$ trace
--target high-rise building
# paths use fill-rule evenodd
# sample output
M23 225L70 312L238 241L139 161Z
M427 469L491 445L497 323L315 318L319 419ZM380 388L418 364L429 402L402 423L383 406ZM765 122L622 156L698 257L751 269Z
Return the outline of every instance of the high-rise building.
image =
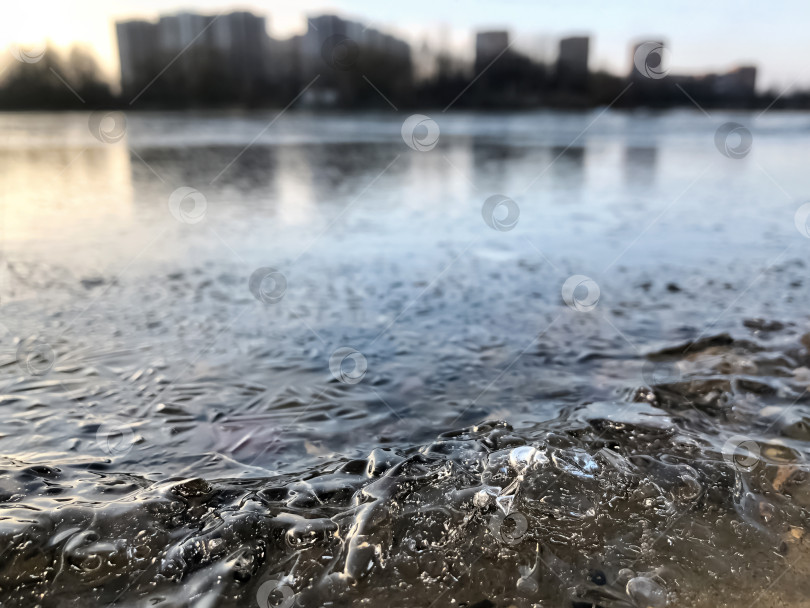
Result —
M207 73L227 74L231 86L249 86L253 80L265 77L267 70L267 53L269 42L264 18L245 12L236 12L216 17L185 12L161 17L157 22L141 21L124 21L116 24L121 70L122 89L127 93L143 88L164 69L169 68L175 80L193 82Z
M347 52L350 47L356 48L357 54L372 55L388 61L410 63L411 50L409 44L392 36L365 26L362 23L346 20L334 15L321 15L308 18L308 29L301 39L300 46L302 69L305 73L316 73L324 68L324 54L334 50L340 53ZM348 39L344 46L339 42L332 47L326 43L336 37ZM348 61L350 57L342 57Z
M206 31L210 27L213 17L185 12L161 17L156 25L159 46L163 51L168 53L177 52L188 47L198 41L203 45L207 40L198 40Z
M254 15L248 12L234 12L223 16L212 24L208 38L213 49L222 57L228 68L230 79L244 87L250 87L253 83L266 77L269 72L269 37L267 33L265 18Z
M318 82L310 93L326 92L322 98L362 100L362 94L378 95L381 90L401 94L409 88L412 78L410 46L405 42L375 29L332 15L311 17L306 34L283 40L273 40L267 35L265 19L247 12L234 12L225 15L213 16L184 12L161 17L156 21L124 21L116 24L124 95L138 97L148 89L148 97L163 102L176 100L186 103L226 102L238 100L250 101L275 96L286 98L299 92L302 86L318 77ZM362 62L362 80L359 71L353 69L358 61ZM358 95L358 80L367 91ZM366 81L372 82L378 91L371 89Z
M559 51L557 63L557 77L558 85L562 88L581 90L586 89L588 80L589 42L589 37L583 36L563 38L559 43Z
M495 60L505 54L510 45L509 35L509 31L486 31L477 33L476 38L475 68L477 73Z
M153 58L157 42L157 31L153 23L141 20L132 20L116 23L122 89L126 93L134 92L140 80L153 69Z
M380 100L380 91L386 97L391 96L400 98L408 92L413 78L413 71L410 44L358 22L346 20L334 15L320 15L309 18L307 31L300 39L298 47L298 75L302 83L311 82L317 75L318 81L304 98L305 102L330 104L350 100L355 103L363 103L370 95L372 99Z
M757 70L755 66L741 66L731 71L717 77L714 87L717 94L725 97L748 98L755 96L756 79Z

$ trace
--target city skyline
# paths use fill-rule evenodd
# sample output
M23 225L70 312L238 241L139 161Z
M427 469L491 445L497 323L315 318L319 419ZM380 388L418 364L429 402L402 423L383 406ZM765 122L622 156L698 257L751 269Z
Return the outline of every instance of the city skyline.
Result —
M633 68L626 76L590 71L590 36L559 38L555 62L521 53L507 29L476 32L475 57L471 66L441 54L433 54L414 49L405 41L362 22L346 20L336 15L310 16L305 34L279 39L268 36L265 17L244 10L214 16L190 12L163 15L157 20L129 20L116 22L121 72L121 99L133 104L145 94L144 102L157 106L240 104L254 106L298 97L305 106L367 107L375 100L370 89L396 111L398 104L445 104L450 90L466 77L479 84L466 102L479 107L585 106L617 101L624 77L638 88L624 103L662 107L676 103L684 94L694 103L700 105L685 92L684 85L706 104L744 106L756 103L756 66L741 66L720 74L672 74L670 84L657 82L669 74L668 49L664 41L636 43L632 46ZM172 77L156 83L167 67L172 67Z
M198 0L192 7L185 3L123 0L111 8L94 0L77 0L68 7L54 4L43 12L39 4L37 19L24 16L34 7L14 6L15 17L0 27L0 46L37 42L46 38L62 48L72 42L89 45L99 59L105 74L115 83L119 78L115 22L127 19L155 19L160 15L184 10L212 14L234 10L246 10L266 17L269 35L281 38L305 33L307 16L330 13L361 21L405 40L414 47L425 41L440 44L469 62L474 58L476 33L483 30L503 29L510 32L516 49L535 48L551 40L585 35L590 38L591 71L605 70L621 74L630 69L629 44L646 38L666 40L672 70L679 73L692 74L729 71L740 65L753 64L758 66L758 90L809 87L810 77L802 69L801 60L806 51L800 19L784 19L783 27L776 36L773 22L762 23L762 6L739 11L730 9L731 3L722 2L703 8L703 20L674 15L672 7L634 8L630 12L608 11L604 7L572 12L565 7L550 3L542 7L530 6L521 1L501 4L497 13L476 4L459 11L457 3L442 2L426 3L421 0L411 3L402 20L392 21L390 11L384 9L387 19L377 20L378 7L360 0L346 0L336 5L305 1L293 9L280 3L259 1L235 5L207 0ZM796 2L785 2L795 8L794 17L810 10ZM556 41L538 51L547 54ZM557 60L554 50L546 60ZM539 18L519 19L520 14ZM541 18L544 11L553 17Z
M607 104L618 107L674 107L688 101L698 107L770 107L783 97L782 108L808 108L808 92L757 93L757 66L736 64L732 69L711 73L676 72L670 60L671 50L664 39L633 42L628 49L632 67L623 74L592 68L590 35L556 38L556 52L548 46L539 53L519 47L508 29L477 30L472 62L447 49L413 45L364 21L347 20L335 14L309 15L306 32L281 39L270 35L265 15L243 10L216 14L185 11L162 14L156 19L126 19L115 22L120 71L120 90L104 83L89 52L75 48L68 56L44 47L11 49L19 63L1 83L0 105L6 109L25 107L69 108L89 96L95 104L144 104L151 107L253 107L297 104L306 107L372 108L383 101L392 108L454 105L461 93L476 85L461 105L481 108L592 107ZM65 86L54 91L52 75ZM75 100L63 97L68 90Z

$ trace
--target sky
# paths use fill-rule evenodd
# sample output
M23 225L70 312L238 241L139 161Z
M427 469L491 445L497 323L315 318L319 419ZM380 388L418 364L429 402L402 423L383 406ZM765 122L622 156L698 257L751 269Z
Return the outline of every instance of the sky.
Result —
M13 0L6 5L0 28L0 49L15 43L34 43L49 39L59 47L78 42L94 48L106 73L117 79L117 51L114 21L125 18L152 18L182 9L214 14L226 9L248 10L267 16L271 35L283 37L305 30L306 16L329 12L370 23L376 28L391 31L413 43L424 40L443 41L458 53L472 53L473 32L482 29L508 29L517 40L516 47L537 48L562 35L591 34L591 69L603 68L620 74L630 70L630 43L641 40L664 39L670 51L669 60L673 73L722 72L742 63L758 65L758 89L810 88L810 71L805 67L810 50L807 27L810 22L809 0L740 1L722 0L694 0L645 2L590 0L567 1L545 0L409 0L405 2L370 0L285 0L252 0L236 4L215 0L48 0L33 2Z

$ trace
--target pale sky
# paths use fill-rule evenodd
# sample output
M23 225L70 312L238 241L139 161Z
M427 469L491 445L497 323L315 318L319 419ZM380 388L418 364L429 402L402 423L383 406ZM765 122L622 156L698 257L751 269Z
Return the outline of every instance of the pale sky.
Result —
M332 12L369 23L417 43L425 37L450 41L455 49L471 52L473 32L478 29L507 28L526 46L536 45L540 36L554 38L564 35L585 33L591 35L591 68L606 68L621 74L629 71L631 42L642 39L665 39L670 50L669 58L673 73L724 71L738 64L753 63L759 67L758 88L784 88L792 85L810 89L810 71L805 67L810 53L810 2L806 0L779 0L764 2L721 0L694 0L645 2L590 0L503 0L484 2L473 0L410 0L406 2L384 2L369 0L298 0L294 1L256 0L233 4L219 0L49 0L39 1L9 0L0 23L0 48L15 43L34 43L48 38L60 47L79 41L94 48L107 72L117 78L117 51L113 22L120 18L149 17L185 9L214 14L225 9L243 9L267 16L271 34L283 37L305 29L305 15Z

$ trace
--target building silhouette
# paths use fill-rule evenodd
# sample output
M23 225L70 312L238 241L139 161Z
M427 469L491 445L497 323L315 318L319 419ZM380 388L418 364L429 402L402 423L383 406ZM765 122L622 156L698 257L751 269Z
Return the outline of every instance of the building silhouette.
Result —
M589 59L589 37L583 36L562 38L559 43L559 51L556 68L557 83L560 89L583 92L587 89L589 73L588 63Z
M494 61L504 55L509 48L510 44L509 31L486 31L477 33L476 37L475 58L475 71L479 72L485 68Z
M317 77L317 83L303 101L334 104L362 102L367 97L368 81L383 92L402 92L412 86L411 48L406 42L362 24L332 15L322 15L309 18L307 33L282 40L273 39L267 34L265 18L245 11L216 16L184 12L160 17L157 21L124 21L116 24L121 71L122 91L126 97L143 96L146 102L190 104L279 101Z
M741 66L725 74L718 76L715 85L715 92L722 97L731 97L749 99L754 97L756 84L757 70L755 66Z
M161 17L155 22L139 20L116 23L121 71L122 89L126 96L136 95L163 71L172 71L167 80L175 85L168 88L177 94L182 87L209 96L211 91L202 90L212 78L221 78L235 96L244 96L261 87L268 77L268 61L269 39L267 35L265 19L248 12L234 12L216 17L185 12ZM157 88L167 88L164 83Z
M426 46L418 56L420 62L436 63L417 80L410 44L387 33L332 14L310 16L305 33L278 40L268 35L265 18L242 10L218 16L180 12L152 20L123 21L116 24L123 96L130 105L136 100L147 106L286 105L293 99L297 105L350 107L434 105L453 103L457 107L584 107L616 103L616 107L668 107L696 102L711 107L747 107L759 102L756 90L757 67L745 65L722 74L684 75L670 74L664 62L665 42L649 40L633 45L630 75L618 76L602 71L592 74L589 68L590 36L571 36L560 39L557 60L551 64L513 49L508 30L489 30L476 32L474 61L465 64L445 51L434 54ZM629 80L636 86L623 93Z
M122 89L125 95L134 94L139 83L139 79L151 70L152 58L157 41L157 30L154 24L143 20L134 20L115 23L118 45Z

